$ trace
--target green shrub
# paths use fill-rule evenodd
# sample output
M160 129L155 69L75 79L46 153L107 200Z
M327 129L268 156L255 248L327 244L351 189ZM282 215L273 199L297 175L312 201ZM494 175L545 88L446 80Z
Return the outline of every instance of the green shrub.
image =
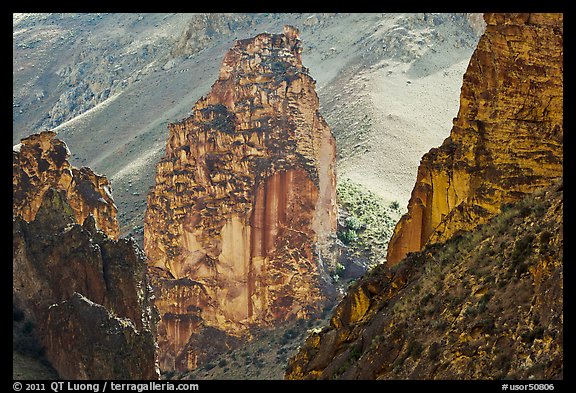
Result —
M429 292L421 298L420 303L421 306L426 306L427 303L433 298L433 294L430 292Z
M355 346L350 352L349 359L353 361L357 361L362 355L362 353L359 347L357 346Z
M356 217L354 216L350 216L345 219L345 226L349 229L356 231L357 231L365 227L365 224Z
M481 297L481 298L478 305L478 311L479 313L483 313L484 312L489 301L491 297L491 295L487 293Z
M514 248L511 254L510 259L511 264L509 270L510 272L515 271L518 278L522 274L528 270L528 264L527 259L531 253L532 247L532 243L535 237L532 233L526 235L519 240L515 242Z
M13 321L19 322L20 321L24 319L24 312L13 304Z
M34 328L35 327L33 322L29 321L26 321L23 326L22 331L25 334L30 334L33 332Z
M349 245L356 241L358 238L357 232L351 229L349 229L339 233L338 236L339 238L344 244Z
M287 344L292 340L298 336L298 332L295 330L291 328L292 329L287 329L283 334L280 340L280 344L282 345L286 345Z
M423 346L422 345L419 341L415 340L411 340L409 343L407 350L408 356L411 356L415 358L419 358L423 350Z
M429 346L428 351L428 358L432 361L436 361L439 357L441 351L440 350L440 345L438 342L434 342Z

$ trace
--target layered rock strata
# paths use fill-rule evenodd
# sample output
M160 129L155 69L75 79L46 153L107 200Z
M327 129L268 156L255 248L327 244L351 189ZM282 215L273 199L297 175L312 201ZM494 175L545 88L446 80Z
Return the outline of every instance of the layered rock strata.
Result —
M43 200L44 193L52 187L66 192L66 197L74 213L75 221L81 224L90 214L95 218L96 226L113 239L119 239L119 228L117 220L117 209L112 198L111 186L107 178L94 173L90 168L84 167L79 169L72 166L68 161L70 153L65 143L57 138L54 131L45 131L40 133L31 135L21 140L21 143L13 147L13 217L21 217L27 222L33 221Z
M331 295L331 285L325 278L325 269L331 265L328 249L336 228L335 183L335 141L328 126L318 111L319 103L314 89L315 83L302 63L302 48L297 29L286 25L283 34L260 34L253 38L241 40L225 55L218 78L210 92L196 103L189 118L170 126L165 157L157 164L156 185L149 191L144 231L144 247L151 264L158 306L162 318L159 328L160 361L163 369L192 369L235 344L241 338L250 337L250 327L268 326L294 318L305 318L320 310Z
M153 304L152 291L147 278L147 264L143 253L132 240L113 240L97 228L94 218L89 214L80 226L77 222L77 212L68 202L67 191L50 188L43 193L43 198L33 220L28 223L19 216L13 219L13 303L16 308L22 310L34 328L34 333L44 349L46 357L62 379L157 379L159 375L156 357L155 325L158 317Z
M450 135L439 148L434 148L422 158L406 214L397 225L388 246L387 263L392 266L403 259L407 253L421 250L425 244L445 241L460 231L469 230L500 212L502 205L518 200L538 188L550 184L553 179L562 175L563 143L563 14L498 14L488 13L484 15L487 27L471 59L464 77L460 100L460 108Z

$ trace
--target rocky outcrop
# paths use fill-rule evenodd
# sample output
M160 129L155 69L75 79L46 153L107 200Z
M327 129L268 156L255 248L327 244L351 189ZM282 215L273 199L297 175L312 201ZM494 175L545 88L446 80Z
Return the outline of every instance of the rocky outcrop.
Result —
M67 200L67 191L48 187L33 220L28 222L17 216L13 221L13 303L16 309L22 310L32 325L47 358L62 379L155 379L159 377L156 359L155 324L158 317L152 301L152 290L148 283L146 258L132 240L113 240L97 228L94 219L90 214L81 225L76 223L77 213Z
M90 168L84 167L79 169L72 166L68 161L70 153L65 143L56 138L56 133L51 131L45 131L38 134L33 134L21 140L21 143L13 147L13 217L21 217L27 222L33 221L39 209L46 191L52 187L66 192L66 198L74 213L75 221L81 224L91 214L95 219L97 228L103 231L111 238L117 239L119 235L119 226L116 218L117 210L111 195L111 186L107 178L94 173Z
M156 184L149 192L144 231L144 248L149 259L157 297L156 303L162 316L159 328L160 361L163 369L192 369L239 340L250 336L250 327L272 325L294 318L305 318L320 310L330 297L331 285L325 278L325 269L332 264L328 250L336 228L335 183L335 141L328 126L318 111L319 103L314 89L315 83L302 63L302 48L297 29L287 26L282 34L260 34L253 38L239 41L224 57L219 77L208 94L197 102L190 117L170 126L165 156L157 165Z
M563 143L563 14L488 14L484 16L487 26L470 61L461 89L460 108L450 135L439 148L433 149L422 158L406 214L397 225L388 246L387 263L392 266L403 259L407 253L420 250L427 244L445 241L460 231L472 229L500 212L502 205L518 200L536 189L550 184L553 179L562 175Z
M330 325L310 335L297 354L288 363L286 379L522 379L547 380L563 378L563 184L561 180L547 189L540 190L513 205L474 231L455 236L445 243L428 245L420 252L411 253L399 264L393 266L379 265L354 284L332 315Z

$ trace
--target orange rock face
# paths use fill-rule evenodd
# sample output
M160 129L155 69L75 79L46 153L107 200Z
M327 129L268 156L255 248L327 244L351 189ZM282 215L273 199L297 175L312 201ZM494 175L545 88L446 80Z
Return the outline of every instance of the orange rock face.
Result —
M536 189L550 184L552 179L562 176L563 142L563 14L485 14L486 28L470 61L462 86L459 112L449 136L439 148L433 149L422 158L418 171L417 180L408 205L408 212L397 225L388 247L387 262L391 266L403 259L408 252L419 251L425 244L445 241L459 231L472 229L500 212L502 204L515 201Z
M65 143L56 138L56 133L51 131L45 131L38 134L30 135L13 148L13 217L19 217L28 222L34 221L46 191L51 188L65 191L68 202L74 211L76 222L82 224L91 213L95 219L97 228L101 230L114 240L119 238L119 228L117 220L117 209L111 196L111 186L107 178L94 173L90 168L84 167L79 169L71 166L68 160L70 153Z
M328 126L318 111L319 103L314 88L315 82L302 65L301 48L297 29L287 26L282 34L260 34L251 39L241 40L225 55L219 76L210 93L197 102L190 117L170 126L165 156L157 165L156 185L149 192L144 231L144 248L149 259L157 297L156 304L162 317L159 327L160 362L163 369L192 369L249 336L251 327L270 326L292 318L305 318L321 310L330 296L331 287L324 270L331 265L328 249L336 229L335 162L335 141Z

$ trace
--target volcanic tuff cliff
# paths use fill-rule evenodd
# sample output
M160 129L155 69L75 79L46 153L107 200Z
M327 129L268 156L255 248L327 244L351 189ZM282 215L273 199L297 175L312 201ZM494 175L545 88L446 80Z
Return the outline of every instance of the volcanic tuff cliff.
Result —
M34 220L43 200L44 194L48 189L53 188L65 191L67 199L74 213L75 221L81 224L91 214L95 219L97 228L103 231L113 239L117 239L119 235L119 226L116 218L117 210L111 195L111 186L107 178L94 173L90 168L84 167L79 169L72 166L68 161L70 153L65 143L57 138L55 132L45 131L38 134L33 134L21 140L21 143L13 147L13 217L19 217L29 222Z
M418 251L426 244L445 241L461 230L469 230L500 212L502 204L515 201L538 188L550 184L551 180L562 175L563 105L563 14L497 14L487 13L484 17L487 26L470 61L461 89L460 108L450 135L439 148L433 149L422 158L406 214L398 224L388 246L387 263L392 266L403 259L408 252Z
M302 63L302 48L297 29L286 25L283 34L260 34L253 38L240 40L225 55L218 78L209 94L197 101L190 117L170 126L165 157L157 164L156 185L149 191L144 231L144 245L153 273L158 307L162 317L159 328L160 365L162 369L191 369L235 345L240 337L250 337L250 327L269 326L294 318L305 318L320 310L330 298L333 289L324 271L335 263L330 258L330 244L336 228L335 183L335 141L328 126L318 111L319 103L314 89L315 83Z
M88 168L75 169L67 161L69 153L65 144L56 138L54 132L43 132L24 139L13 150L13 304L15 320L25 320L26 334L37 341L36 351L43 354L62 379L155 379L159 377L156 358L155 326L158 316L152 301L152 290L148 282L145 256L132 239L116 240L118 229L116 210L107 178L95 174Z

